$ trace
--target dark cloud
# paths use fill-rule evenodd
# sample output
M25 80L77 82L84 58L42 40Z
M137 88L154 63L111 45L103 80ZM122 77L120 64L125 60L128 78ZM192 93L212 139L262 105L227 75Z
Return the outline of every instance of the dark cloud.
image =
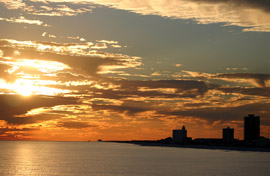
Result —
M268 74L251 73L232 73L228 74L219 74L215 77L217 78L221 78L238 79L251 79L255 81L260 87L266 87L266 81L269 81L270 79L270 75Z
M6 120L9 123L7 124L17 125L28 124L32 124L45 121L59 119L63 117L65 115L55 114L39 114L41 115L29 116L13 117Z
M112 89L107 90L95 89L90 89L94 91L92 95L92 97L98 98L102 98L117 99L117 100L129 97L136 97L161 98L172 98L189 97L193 97L199 95L195 93L191 95L191 93L183 95L171 94L167 94L156 91L140 91L136 90L132 91L128 90L110 90Z
M27 136L26 133L29 132L38 130L38 128L24 128L4 127L0 127L0 140L12 140L21 138L18 136L22 136L26 137Z
M76 56L46 52L41 52L30 49L19 50L21 54L18 56L14 56L13 53L10 55L6 54L6 50L2 49L4 52L4 56L9 57L14 57L18 59L34 59L51 61L55 61L60 62L69 66L75 70L73 71L91 76L97 76L97 72L100 71L101 66L104 65L109 65L120 64L120 62L113 58L108 58L94 57L88 56L90 57L84 56Z
M218 86L200 81L180 80L163 80L153 81L149 80L145 81L132 81L124 80L118 81L114 80L113 84L119 86L115 89L98 89L94 87L88 88L89 94L89 98L95 98L117 100L122 100L124 103L120 106L111 105L105 102L101 105L95 105L95 107L99 106L99 110L103 105L105 109L111 109L119 111L125 111L133 113L138 112L147 111L149 106L150 105L146 104L142 98L148 99L149 98L155 99L160 99L165 98L173 100L183 98L195 98L200 96L204 96L208 91ZM130 102L124 99L131 98L135 101L139 101L142 105L136 107L130 106ZM150 103L155 104L154 100ZM145 87L147 89L141 89ZM171 91L170 89L175 89Z
M270 88L250 88L234 87L221 87L217 89L220 90L226 93L239 93L245 95L252 95L266 97L270 97Z
M270 1L268 0L193 0L191 1L202 2L219 3L227 3L234 4L236 6L245 6L254 8L258 8L262 9L266 11L270 11Z
M9 123L14 124L20 124L33 123L39 120L42 120L54 118L52 114L50 117L40 116L39 118L29 117L18 117L19 115L23 115L29 111L30 110L35 108L46 107L52 107L57 105L78 104L77 99L73 98L58 97L56 96L53 97L49 96L35 96L25 97L18 95L10 95L6 94L6 95L2 94L1 96L0 94L0 112L1 110L0 120L4 120Z
M126 113L131 116L136 114L137 113L143 112L155 109L152 103L148 103L140 101L124 101L124 103L120 105L116 105L100 104L92 104L93 111L94 110L109 110L121 113Z
M10 68L12 68L8 65L4 64L0 64L0 78L7 79L5 80L10 79L10 76L8 72L6 71Z
M30 131L34 131L38 129L34 128L15 128L17 127L13 128L6 127L4 128L0 128L0 135L4 134L8 132L19 132Z
M176 93L182 93L187 90L193 90L197 92L199 94L197 95L202 95L206 93L209 89L211 89L215 86L202 81L188 80L163 80L151 81L147 80L149 81L120 81L115 84L119 83L122 87L123 88L127 90L132 91L136 90L141 87L145 87L153 89L162 88L173 88L177 89Z
M169 115L173 115L181 118L182 117L191 116L189 117L194 117L206 120L210 123L217 121L225 122L230 121L237 120L241 121L247 114L255 114L261 116L264 120L268 119L269 121L270 117L270 103L262 104L264 103L253 103L255 104L251 104L234 107L221 107L205 108L201 108L191 109L184 111L185 110L174 111L168 112L170 111L161 111L157 112L157 113ZM268 125L263 123L262 125Z
M97 98L114 99L118 100L130 97L136 98L140 97L151 98L194 98L200 96L202 96L210 90L214 89L217 85L207 83L202 81L180 80L162 80L154 81L150 80L140 81L138 80L134 81L124 80L106 79L106 83L104 80L95 80L94 82L92 79L90 85L53 85L49 87L58 88L78 91L71 94L78 95L83 94L83 98ZM83 80L83 77L78 76L73 79ZM113 88L109 86L113 84ZM65 77L65 74L61 75Z
M81 75L76 75L69 72L62 72L55 74L57 75L56 78L53 78L63 82L74 81L88 80L87 79L87 78Z
M45 51L39 51L35 48L30 46L21 46L10 43L3 42L2 46L0 42L0 48L3 52L3 57L11 57L15 59L35 59L49 61L56 61L68 65L75 73L79 73L88 76L99 77L98 71L103 71L104 66L120 66L124 68L134 66L133 62L137 62L136 59L132 59L131 57L125 56L118 54L110 54L110 56L106 56L106 54L102 55L87 55L84 50L90 50L90 48L85 49L81 49L80 44L77 44L77 47L80 51L76 51L76 54L72 53L72 49L64 49L64 52L60 53L58 52L43 50ZM70 43L64 44L55 43L47 42L33 42L36 44L46 44L45 46L54 47L52 46L65 47L69 46L73 47L76 46L76 44L68 44ZM15 55L13 51L19 51L20 53L19 55Z
M92 125L87 122L70 121L69 121L64 121L66 122L58 122L57 125L58 127L71 128L79 129L93 127L97 127L94 125Z

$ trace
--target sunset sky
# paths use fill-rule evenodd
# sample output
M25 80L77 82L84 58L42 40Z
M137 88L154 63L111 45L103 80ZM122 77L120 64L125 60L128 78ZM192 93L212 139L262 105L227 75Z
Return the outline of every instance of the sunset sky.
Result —
M243 139L243 117L249 114L261 115L261 136L270 137L270 1L264 0L67 0L0 0L0 133L0 140L43 140L62 141L113 140L146 140L159 139L171 136L172 130L186 126L190 138L222 138L222 128L229 126L235 129L235 138Z

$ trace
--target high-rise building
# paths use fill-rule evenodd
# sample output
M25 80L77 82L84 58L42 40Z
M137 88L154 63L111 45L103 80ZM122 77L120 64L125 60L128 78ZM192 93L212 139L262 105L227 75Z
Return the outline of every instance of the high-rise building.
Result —
M254 116L254 114L250 114L246 117L244 117L244 140L247 141L255 140L260 138L260 116Z
M177 130L173 130L173 139L174 143L183 143L187 141L187 130L185 129L185 125L184 127L183 125L182 130L178 129Z
M232 142L234 139L234 129L229 127L225 128L223 128L223 140L226 142Z

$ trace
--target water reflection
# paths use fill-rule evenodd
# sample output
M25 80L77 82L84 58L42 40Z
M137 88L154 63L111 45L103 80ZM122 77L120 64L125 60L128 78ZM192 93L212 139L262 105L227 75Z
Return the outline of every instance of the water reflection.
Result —
M220 150L191 149L179 148L153 147L145 147L128 144L87 142L14 142L0 141L1 150L0 151L0 173L5 176L15 176L19 175L32 176L96 176L138 176L136 175L145 176L184 175L186 176L205 175L216 175L237 175L241 176L248 175L255 176L259 175L266 176L270 171L269 165L270 159L269 153L246 152L231 151L227 152Z
M26 142L18 142L18 145L13 145L13 150L11 150L12 154L13 155L10 155L12 159L10 164L11 164L9 169L16 175L30 175L34 174L37 169L38 162L35 162L35 154L31 147L30 143Z

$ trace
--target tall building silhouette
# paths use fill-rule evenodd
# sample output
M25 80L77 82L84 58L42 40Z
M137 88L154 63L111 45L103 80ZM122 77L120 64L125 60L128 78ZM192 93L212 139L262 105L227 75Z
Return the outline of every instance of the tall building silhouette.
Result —
M187 130L185 129L185 125L184 127L183 125L182 130L178 129L177 130L173 130L173 142L176 143L185 143L187 140Z
M245 141L249 141L259 139L260 135L260 116L254 116L254 114L249 114L248 116L244 117L244 139Z
M223 141L228 142L232 142L234 139L234 129L233 128L227 127L228 128L223 128Z

